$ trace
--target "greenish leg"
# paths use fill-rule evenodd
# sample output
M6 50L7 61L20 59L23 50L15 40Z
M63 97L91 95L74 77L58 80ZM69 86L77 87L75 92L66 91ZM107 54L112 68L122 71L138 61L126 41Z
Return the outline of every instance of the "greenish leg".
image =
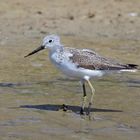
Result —
M90 115L90 110L93 103L93 99L95 91L95 90L92 85L90 81L88 79L87 82L91 90L91 98L89 103L87 115L91 116Z

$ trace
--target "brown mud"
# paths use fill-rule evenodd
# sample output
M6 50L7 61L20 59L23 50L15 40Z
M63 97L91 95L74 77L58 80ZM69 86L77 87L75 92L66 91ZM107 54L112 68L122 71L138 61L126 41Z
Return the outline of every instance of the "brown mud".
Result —
M125 63L134 63L140 65L140 8L140 4L139 0L110 0L105 2L102 0L97 1L93 0L73 0L69 1L61 0L59 2L56 0L29 0L31 1L23 0L1 0L0 5L0 65L0 140L33 140L37 139L46 140L60 140L64 139L71 140L88 140L93 139L100 140L104 139L125 140L139 139L140 135L140 79L140 72L132 73L117 74L103 77L92 81L96 91L93 108L95 119L89 121L87 117L81 119L79 112L82 96L82 90L79 83L74 80L70 80L58 71L49 61L47 51L41 52L36 55L25 59L24 56L41 44L41 41L44 36L51 33L56 33L61 36L63 44L72 47L93 49L100 54L110 58L117 59ZM68 111L66 112L59 110L62 104L68 105Z

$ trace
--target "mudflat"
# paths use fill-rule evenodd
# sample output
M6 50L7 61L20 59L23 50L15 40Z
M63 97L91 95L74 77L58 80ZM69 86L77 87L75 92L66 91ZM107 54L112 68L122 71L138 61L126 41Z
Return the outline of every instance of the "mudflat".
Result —
M85 116L84 118L79 115L79 109L81 104L82 92L80 84L76 80L69 79L59 72L49 61L47 51L41 52L29 58L24 58L25 55L40 45L43 37L48 34L57 34L61 36L62 43L67 46L78 48L88 48L96 51L103 56L115 59L125 63L134 63L140 65L140 8L140 0L110 0L106 1L100 0L73 0L69 1L63 0L29 0L31 1L23 0L1 0L0 5L0 59L1 57L0 66L0 139L5 140L32 140L37 139L46 140L65 139L69 140L94 139L100 140L104 139L129 140L133 139L138 140L140 136L140 104L139 100L140 94L140 72L110 75L97 79L93 79L92 82L96 90L94 101L94 107L95 113L91 113L95 115L95 120L90 120ZM62 104L68 104L68 111L66 112L59 110ZM90 96L90 89L88 92L88 96Z

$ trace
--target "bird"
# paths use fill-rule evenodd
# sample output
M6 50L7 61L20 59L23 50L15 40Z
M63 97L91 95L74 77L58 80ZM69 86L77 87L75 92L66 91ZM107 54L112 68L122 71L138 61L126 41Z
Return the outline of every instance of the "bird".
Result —
M70 77L79 80L81 83L83 92L83 96L81 108L79 111L80 115L85 115L85 112L88 116L89 115L91 111L91 106L93 106L93 100L95 92L95 90L90 80L96 77L100 77L108 73L117 72L123 72L127 71L134 72L138 70L138 65L134 64L124 64L114 60L104 57L100 55L96 52L90 49L81 49L69 47L67 47L62 44L61 43L59 35L51 34L44 37L44 38L41 46L34 50L30 53L23 57L28 57L42 50L47 49L49 50L49 57L51 61L61 72ZM85 111L86 100L87 96L86 87L86 82L87 84L91 90L91 97L88 106L87 111ZM64 108L66 108L66 107L63 103Z

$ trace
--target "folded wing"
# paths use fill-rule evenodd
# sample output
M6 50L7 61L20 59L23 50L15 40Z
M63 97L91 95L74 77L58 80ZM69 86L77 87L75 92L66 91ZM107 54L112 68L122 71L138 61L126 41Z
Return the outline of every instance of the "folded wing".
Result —
M69 58L72 62L76 64L78 68L83 68L93 70L118 70L133 69L137 69L138 65L132 64L123 64L107 58L105 58L101 56L94 52L95 51L85 49L81 50L77 50L70 48L66 48L70 50L73 55Z

